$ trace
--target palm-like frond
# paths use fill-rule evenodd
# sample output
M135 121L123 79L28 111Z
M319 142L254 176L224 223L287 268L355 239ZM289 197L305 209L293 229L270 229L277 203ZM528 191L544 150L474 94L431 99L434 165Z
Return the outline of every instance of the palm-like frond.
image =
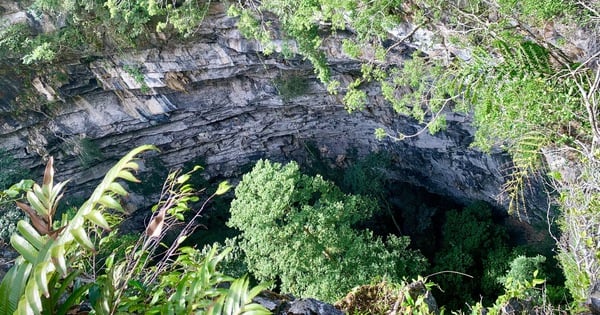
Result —
M156 150L154 146L144 145L133 150L125 156L110 169L102 181L96 188L89 199L81 206L75 215L66 225L54 230L51 219L62 195L61 191L65 183L54 184L54 171L51 159L46 168L42 186L36 185L27 194L28 205L22 203L18 204L30 217L34 223L33 227L27 223L19 223L19 234L14 234L11 240L11 244L22 256L3 280L0 286L0 315L17 313L24 314L41 313L43 307L41 296L49 296L48 287L49 282L56 271L65 278L68 274L67 257L70 253L82 248L94 251L94 245L85 226L86 222L90 222L102 228L109 228L108 224L102 213L106 209L123 210L116 198L126 193L117 180L137 181L132 172L137 171L138 165L135 160L135 156L147 150ZM14 296L18 296L22 298L15 307Z

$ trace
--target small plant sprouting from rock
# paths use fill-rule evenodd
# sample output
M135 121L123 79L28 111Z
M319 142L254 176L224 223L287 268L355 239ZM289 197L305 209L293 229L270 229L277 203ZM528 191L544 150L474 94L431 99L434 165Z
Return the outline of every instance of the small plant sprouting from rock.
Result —
M2 191L7 190L12 186L14 187L23 186L16 183L21 179L29 177L29 171L20 165L20 164L7 150L0 149L0 169L2 170L0 173L0 197L4 196L3 195ZM8 241L10 237L16 230L16 223L20 220L25 218L24 214L16 207L12 201L5 202L0 202L0 243ZM5 196L10 200L17 196L14 194L11 196ZM16 189L11 190L16 193Z
M279 94L284 101L288 101L294 98L304 95L308 91L309 85L308 79L298 74L284 74L277 77L274 82Z
M136 83L140 84L140 91L143 93L147 93L151 90L145 81L144 74L143 74L141 66L137 65L123 65L123 70L127 73L132 76Z
M76 136L65 139L62 145L62 149L68 154L77 156L81 164L84 168L88 168L93 165L103 160L104 156L99 146L92 139L79 135L81 136Z

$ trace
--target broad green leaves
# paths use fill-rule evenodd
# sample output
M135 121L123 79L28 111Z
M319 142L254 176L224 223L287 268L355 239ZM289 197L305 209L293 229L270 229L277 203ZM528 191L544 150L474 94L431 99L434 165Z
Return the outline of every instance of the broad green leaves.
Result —
M23 294L32 269L32 265L28 263L21 258L19 258L15 263L15 264L6 274L0 284L0 314L12 315L14 313Z

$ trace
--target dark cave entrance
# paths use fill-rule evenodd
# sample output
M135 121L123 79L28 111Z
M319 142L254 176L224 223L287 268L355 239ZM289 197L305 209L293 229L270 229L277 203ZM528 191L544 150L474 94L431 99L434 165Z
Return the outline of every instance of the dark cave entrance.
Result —
M335 183L346 193L370 195L380 201L381 211L357 228L367 228L383 238L390 234L408 236L411 240L411 248L419 250L430 262L429 268L423 277L440 271L440 251L448 251L443 230L447 220L447 213L460 213L470 204L464 204L451 197L431 193L425 188L391 179L385 173L394 166L379 164L382 160L385 164L386 158L378 155L370 161L357 159L343 168L324 160L311 161L302 163L304 173L312 176L318 174ZM493 209L492 205L485 204L490 210L489 225L507 232L501 236L494 234L490 240L484 240L484 246L475 250L474 256L477 261L465 269L455 271L467 273L479 278L483 277L488 259L487 252L491 244L502 242L508 247L508 253L519 246L520 253L529 256L539 254L552 257L553 243L546 238L531 239L523 233L524 223L516 222L501 209ZM463 309L467 303L473 303L483 300L485 305L490 305L501 292L501 285L482 293L481 279L472 279L464 278L445 280L437 275L433 282L444 285L443 292L436 289L434 293L439 305L446 305L449 310ZM198 247L215 242L223 243L226 238L235 236L237 231L226 226L229 215L229 204L234 196L219 197L206 209L200 222L202 226L189 241ZM371 187L367 190L362 190L367 180ZM508 266L510 256L506 254L503 258ZM217 182L211 179L211 183L203 183L204 188ZM528 225L528 230L537 229ZM503 275L507 270L501 270Z

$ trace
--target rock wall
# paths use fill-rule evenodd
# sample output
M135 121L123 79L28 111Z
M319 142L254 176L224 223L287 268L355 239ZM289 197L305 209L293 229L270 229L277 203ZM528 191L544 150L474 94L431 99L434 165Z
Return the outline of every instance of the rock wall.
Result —
M112 54L90 62L75 61L61 66L67 77L58 89L51 88L46 77L38 77L32 85L53 104L35 109L16 112L7 110L14 101L14 93L3 94L1 102L4 112L0 114L0 146L8 150L26 165L34 168L42 166L44 157L54 154L61 179L71 178L70 191L82 191L92 187L115 160L137 145L154 144L161 148L160 157L168 167L176 167L201 158L206 164L205 177L238 177L242 167L260 158L269 158L282 161L307 157L307 145L315 145L332 164L345 165L349 149L357 149L359 156L379 150L390 151L396 168L390 175L398 180L425 187L431 192L454 197L457 201L484 200L505 208L506 202L499 200L509 159L500 152L487 155L469 147L473 137L468 117L448 112L448 129L433 136L428 134L398 142L390 140L377 141L374 136L375 128L381 127L390 132L401 131L407 134L420 128L414 121L396 115L377 93L376 87L371 87L369 107L364 112L348 114L338 97L330 95L315 78L309 64L301 59L284 59L277 55L265 56L257 44L243 39L234 27L235 21L225 16L223 7L216 3L196 40L186 44L164 41L156 47ZM101 150L103 159L85 166L77 156L81 139L87 139ZM358 63L341 57L331 61L332 73L347 81L357 72ZM283 80L299 80L307 85L303 94L296 97L282 97L277 83ZM0 85L20 86L6 77L0 78ZM136 72L143 74L143 82L135 77ZM546 204L538 204L539 209L546 210ZM397 59L404 58L400 50ZM333 41L332 50L338 49Z

